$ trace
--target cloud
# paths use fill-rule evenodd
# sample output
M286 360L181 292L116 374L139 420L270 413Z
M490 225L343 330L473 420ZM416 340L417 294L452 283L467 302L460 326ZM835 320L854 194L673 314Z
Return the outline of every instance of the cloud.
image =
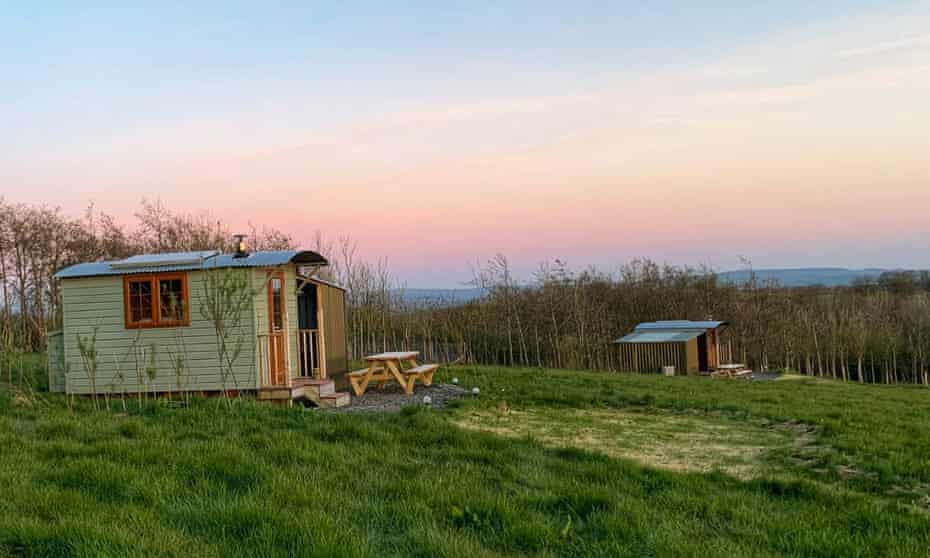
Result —
M926 35L918 36L897 40L883 42L863 47L853 48L842 50L836 53L836 57L847 58L873 55L908 49L917 49L925 47L930 47L930 34Z

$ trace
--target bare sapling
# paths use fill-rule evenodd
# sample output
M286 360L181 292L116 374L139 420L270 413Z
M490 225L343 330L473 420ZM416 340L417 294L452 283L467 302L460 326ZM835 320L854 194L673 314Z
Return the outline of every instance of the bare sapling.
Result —
M148 386L148 390L151 394L153 400L157 398L157 396L154 383L157 378L158 369L157 366L157 346L154 344L150 344L148 352L148 361L145 367L145 375Z
M182 396L186 403L188 400L186 387L186 378L188 374L187 357L186 347L184 341L183 328L174 328L174 349L168 348L169 363L174 373L175 385L175 390L184 395ZM172 293L169 299L169 311L171 315L181 317L186 315L187 309L182 301L178 300L176 296ZM168 398L171 399L171 390L168 390Z
M96 342L98 328L94 327L92 334L88 336L77 335L78 348L81 358L84 370L90 383L91 393L94 409L98 410L96 379L97 379L98 357Z
M168 348L169 360L172 369L174 373L175 383L175 388L182 396L185 403L189 403L188 379L189 375L189 368L187 363L186 348L183 335L180 328L175 328L174 349Z
M125 372L123 369L115 351L114 350L111 354L114 366L114 371L111 384L111 390L115 393L117 383L118 381L122 409L125 414L127 411L126 402L125 383L126 377Z
M74 395L69 388L70 367L70 363L65 363L64 366L65 390L67 403L69 412L73 412Z
M143 391L144 377L145 347L141 344L142 336L142 330L138 330L129 351L133 354L136 385L136 391L138 407L140 411L143 407Z
M0 331L0 377L4 369L6 369L7 383L12 384L13 382L12 372L13 366L13 355L15 347L12 330L7 328L2 328Z
M238 381L235 374L235 366L246 345L248 330L243 327L244 313L262 289L252 289L248 270L225 269L203 269L203 287L200 296L200 315L211 324L215 333L217 357L224 400L229 404L229 388L234 387L238 393Z

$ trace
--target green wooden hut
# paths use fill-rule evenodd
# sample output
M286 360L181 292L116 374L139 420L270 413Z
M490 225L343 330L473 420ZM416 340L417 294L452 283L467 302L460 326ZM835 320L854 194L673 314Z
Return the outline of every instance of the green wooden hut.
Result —
M243 245L238 253L225 254L214 251L140 255L118 261L82 263L58 271L64 326L48 336L50 389L71 394L104 394L125 395L143 392L162 395L183 392L211 394L227 391L256 394L260 398L287 401L306 398L323 407L348 404L348 394L335 392L333 380L348 370L344 289L315 276L329 262L316 252L303 250L246 252Z
M639 372L660 372L667 367L673 367L675 374L694 374L713 371L719 366L720 342L720 333L727 323L719 321L705 321L669 320L638 324L633 332L614 341L619 346L620 367L624 370Z

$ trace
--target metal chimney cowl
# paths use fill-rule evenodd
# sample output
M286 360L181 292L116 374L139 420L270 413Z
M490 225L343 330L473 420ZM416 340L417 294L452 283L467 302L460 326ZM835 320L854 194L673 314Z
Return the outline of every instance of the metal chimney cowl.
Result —
M233 236L235 240L234 244L235 248L233 258L241 258L248 257L249 253L248 251L248 247L245 241L246 235L242 234L235 234Z

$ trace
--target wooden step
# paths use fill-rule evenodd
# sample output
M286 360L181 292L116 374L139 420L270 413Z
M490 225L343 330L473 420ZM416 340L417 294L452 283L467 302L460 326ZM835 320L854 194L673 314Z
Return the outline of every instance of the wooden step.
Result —
M343 407L349 405L351 401L350 395L345 392L335 392L335 393L319 396L317 403L320 408L330 408Z
M332 380L328 379L315 378L309 377L296 377L292 379L292 385L295 386L318 385L324 384L332 382Z
M328 408L345 406L350 404L351 400L348 392L335 392L333 380L302 380L291 387L281 386L266 386L259 388L257 394L259 400L290 404L297 400L307 400L319 407Z
M291 400L293 397L293 392L292 388L284 386L265 386L258 389L257 395L259 400Z
M292 385L296 387L303 387L310 391L316 392L319 395L327 395L335 392L335 386L333 381L329 379L324 379L304 378L294 378L292 381Z

